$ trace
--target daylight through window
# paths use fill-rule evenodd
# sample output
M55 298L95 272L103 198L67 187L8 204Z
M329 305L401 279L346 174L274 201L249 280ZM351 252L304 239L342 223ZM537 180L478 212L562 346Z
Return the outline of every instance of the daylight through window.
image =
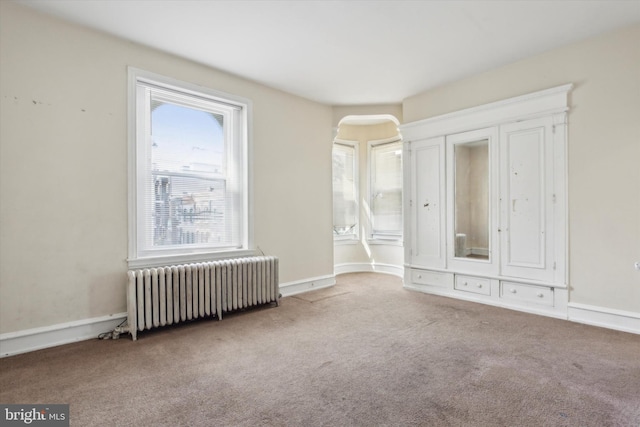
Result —
M247 171L246 104L195 90L187 84L168 83L136 74L135 79L135 150L136 184L135 253L131 255L135 258L247 249Z
M402 145L401 140L387 143L371 143L369 147L370 181L371 238L375 239L392 240L400 239L402 235Z
M333 146L333 228L335 240L352 240L358 238L358 219L359 215L358 200L357 143L351 142L335 142Z

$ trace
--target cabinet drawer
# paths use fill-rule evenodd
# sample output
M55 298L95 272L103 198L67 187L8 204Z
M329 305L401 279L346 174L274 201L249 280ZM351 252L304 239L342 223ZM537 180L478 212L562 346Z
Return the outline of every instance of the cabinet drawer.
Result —
M469 292L479 294L486 295L490 295L490 280L485 278L481 278L469 276L456 275L454 288L457 290Z
M449 287L453 281L453 274L422 270L417 270L413 269L412 272L412 282L418 284L430 285L444 287Z
M501 298L512 301L529 303L548 306L553 306L553 290L550 288L507 282L501 282Z

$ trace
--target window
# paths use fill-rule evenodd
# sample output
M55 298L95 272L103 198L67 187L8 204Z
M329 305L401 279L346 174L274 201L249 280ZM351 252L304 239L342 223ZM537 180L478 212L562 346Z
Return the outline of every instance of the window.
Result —
M358 199L358 164L357 160L358 146L357 142L345 141L335 141L333 147L333 222L334 240L339 241L358 240L358 234L359 212Z
M205 256L248 250L249 242L248 116L250 105L248 101L235 97L134 69L130 69L130 169L130 264L143 264L163 256L162 261L195 261Z
M369 157L370 173L369 194L371 229L370 237L375 240L399 240L402 236L402 144L400 140L395 139L391 141L369 141Z

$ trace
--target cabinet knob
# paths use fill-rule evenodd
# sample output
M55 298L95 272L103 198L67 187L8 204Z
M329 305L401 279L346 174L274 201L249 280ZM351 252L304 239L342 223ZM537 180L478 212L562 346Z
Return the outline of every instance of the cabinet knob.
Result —
M544 294L540 292L538 294L537 292L537 297L541 298L544 297Z
M469 283L465 282L464 281L463 286L467 286L468 284Z
M478 283L477 286L478 288L482 288L482 284L480 283Z
M420 274L417 276L420 280L422 277L422 275Z
M514 294L517 292L516 289L512 289L514 288L510 289L510 292Z

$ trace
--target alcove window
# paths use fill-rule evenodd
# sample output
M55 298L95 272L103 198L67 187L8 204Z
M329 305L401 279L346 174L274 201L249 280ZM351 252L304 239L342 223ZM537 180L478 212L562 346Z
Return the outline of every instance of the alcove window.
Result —
M339 241L358 240L359 216L358 191L358 146L357 142L344 142L334 142L333 149L333 224L334 240Z
M394 141L381 143L369 142L369 184L370 192L369 196L371 228L371 238L375 240L399 240L402 236L402 143L399 139Z

